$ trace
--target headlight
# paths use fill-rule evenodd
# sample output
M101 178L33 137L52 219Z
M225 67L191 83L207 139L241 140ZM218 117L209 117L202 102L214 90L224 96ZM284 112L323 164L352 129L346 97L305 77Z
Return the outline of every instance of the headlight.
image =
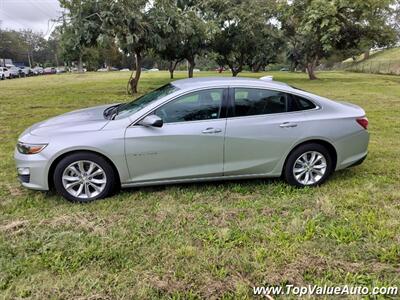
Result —
M47 145L48 144L31 144L20 142L17 143L17 148L20 153L25 154L36 154L42 151Z

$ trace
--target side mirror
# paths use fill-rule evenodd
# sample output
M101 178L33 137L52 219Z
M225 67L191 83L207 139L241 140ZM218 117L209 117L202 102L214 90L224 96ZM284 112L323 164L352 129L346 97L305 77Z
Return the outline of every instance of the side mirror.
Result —
M159 117L155 115L149 115L147 116L139 122L138 121L138 125L141 125L147 127L162 127L163 125L163 120Z

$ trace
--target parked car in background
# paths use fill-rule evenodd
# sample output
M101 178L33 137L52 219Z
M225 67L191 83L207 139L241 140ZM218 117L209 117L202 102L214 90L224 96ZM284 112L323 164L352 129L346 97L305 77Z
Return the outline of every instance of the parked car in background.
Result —
M119 70L122 72L130 72L130 69L128 68L123 68Z
M60 68L56 68L56 72L57 74L66 73L66 69L63 67L58 67Z
M100 68L96 71L100 72L104 72L115 71L119 71L119 69L115 67L107 67L105 68Z
M41 75L43 74L43 70L45 70L41 67L37 66L38 67L34 67L32 70L35 76L36 75Z
M34 73L30 67L25 66L18 68L20 69L20 73L22 76L23 77L31 76L35 74Z
M4 67L0 67L0 78L1 80L10 79L10 73L8 69L9 68Z
M47 74L45 75L52 74L56 74L57 70L56 72L56 68L52 67L48 67L43 70L43 74Z
M256 79L217 77L178 80L163 86L131 102L93 107L67 113L36 124L25 130L19 138L15 151L16 169L22 185L30 189L49 190L52 186L64 197L71 201L86 202L105 197L111 194L119 187L134 187L152 185L267 177L283 177L289 184L299 187L310 187L322 184L333 172L362 163L368 153L369 134L367 130L368 122L363 109L356 105L344 102L338 102L306 92L268 78Z
M78 73L79 71L77 67L73 67L72 69L71 67L71 72L73 72ZM82 69L83 72L87 72L87 69L85 68Z
M19 68L15 67L17 66L11 65L6 65L7 69L8 69L10 74L10 78L15 78L20 77Z
M159 72L159 69L157 68L153 68L148 70L150 72Z

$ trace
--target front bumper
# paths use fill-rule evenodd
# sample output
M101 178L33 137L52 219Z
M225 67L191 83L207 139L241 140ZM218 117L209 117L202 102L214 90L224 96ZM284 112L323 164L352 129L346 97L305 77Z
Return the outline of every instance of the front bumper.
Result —
M17 171L19 179L22 185L27 188L37 190L49 190L48 181L48 159L39 153L31 155L26 155L22 154L15 150L14 157L16 164Z

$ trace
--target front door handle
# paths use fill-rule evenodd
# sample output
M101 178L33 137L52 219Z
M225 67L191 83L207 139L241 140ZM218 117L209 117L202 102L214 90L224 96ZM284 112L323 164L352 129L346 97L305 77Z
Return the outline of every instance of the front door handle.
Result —
M218 128L214 128L210 127L202 131L203 134L211 134L218 133L222 132L222 130Z
M297 125L298 124L289 122L285 122L279 125L281 128L288 128L297 127Z

